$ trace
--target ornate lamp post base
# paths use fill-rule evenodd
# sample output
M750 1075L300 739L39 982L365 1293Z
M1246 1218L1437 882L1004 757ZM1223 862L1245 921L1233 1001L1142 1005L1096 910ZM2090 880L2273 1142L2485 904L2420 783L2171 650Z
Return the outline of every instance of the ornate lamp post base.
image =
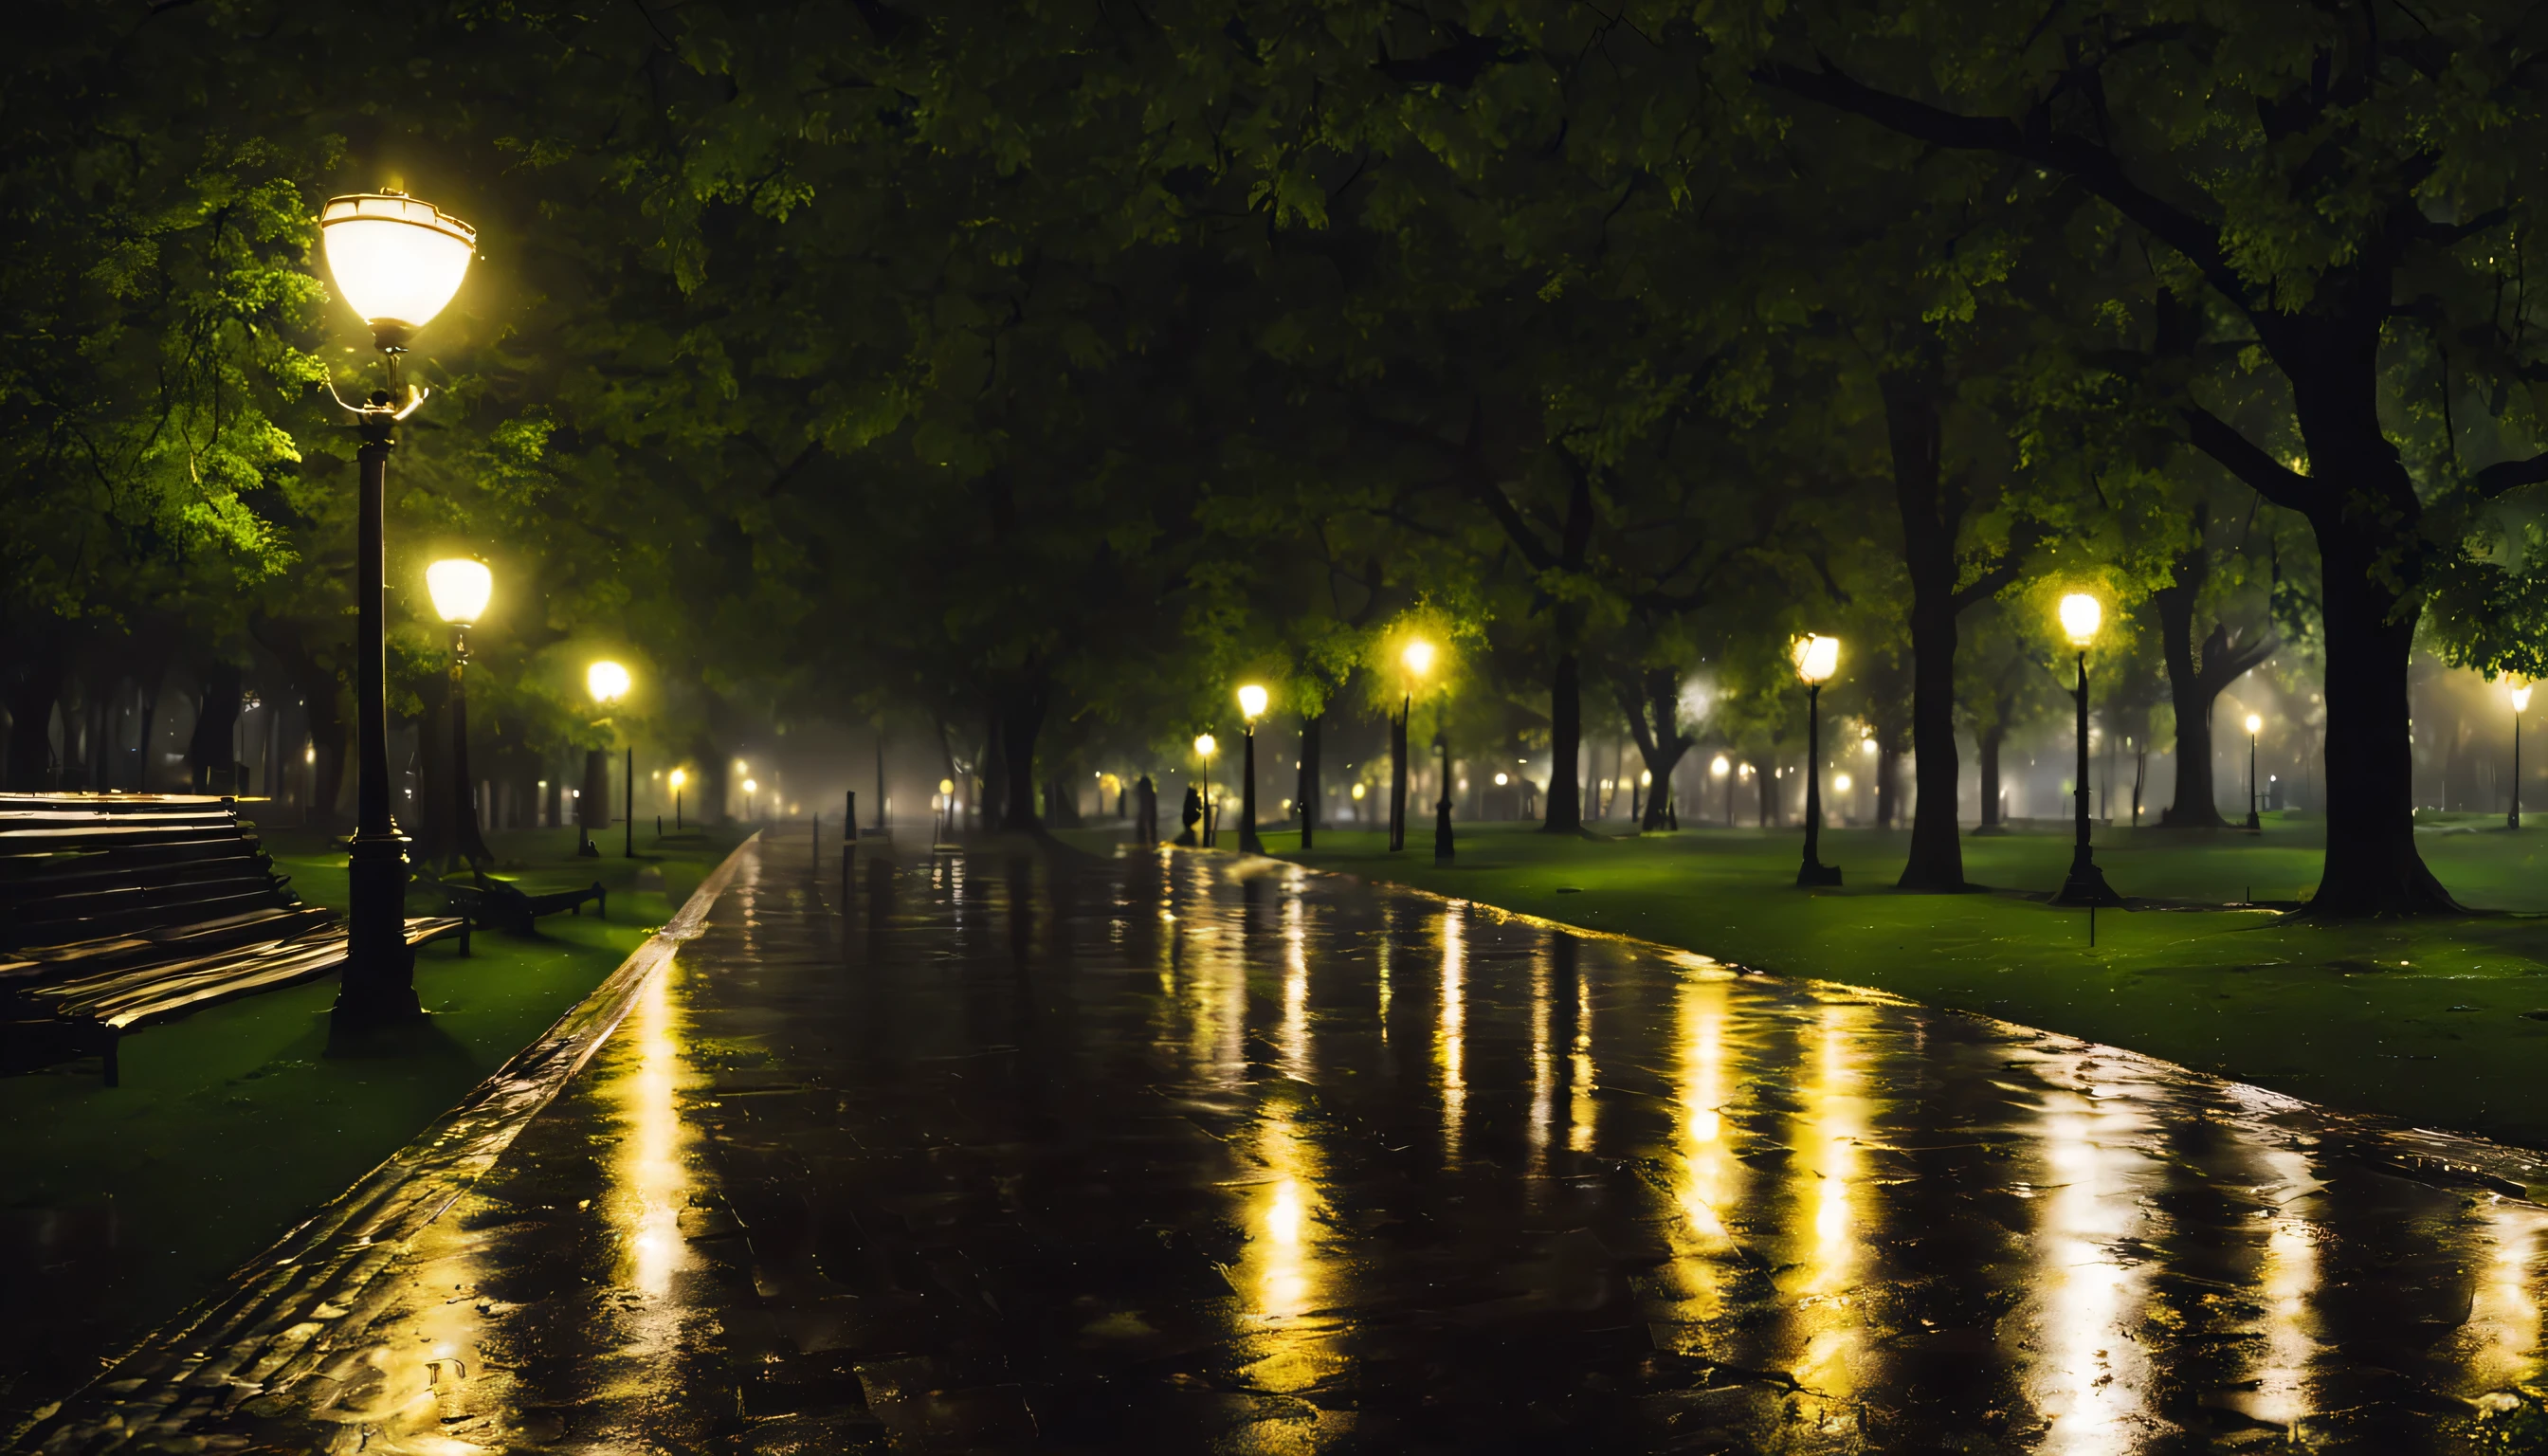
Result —
M406 837L393 831L387 834L358 833L351 842L348 864L350 900L348 959L341 976L339 995L331 1011L331 1036L361 1032L417 1020L423 1015L412 979L414 954L405 935L405 893L409 876Z
M1817 863L1801 864L1794 884L1800 887L1839 886L1843 884L1843 872L1841 867Z
M2107 883L2100 867L2084 856L2075 858L2062 886L2050 903L2069 906L2121 906L2124 898Z

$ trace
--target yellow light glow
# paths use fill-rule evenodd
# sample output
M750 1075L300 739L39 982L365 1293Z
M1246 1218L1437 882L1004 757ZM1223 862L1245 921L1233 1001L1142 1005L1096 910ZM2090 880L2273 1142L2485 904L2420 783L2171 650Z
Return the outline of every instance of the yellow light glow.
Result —
M305 747L305 764L315 764L315 744Z
M1265 713L1269 699L1267 688L1253 683L1239 686L1236 696L1244 717L1251 723Z
M1863 740L1863 752L1866 757L1876 757L1880 752L1879 745L1872 737Z
M588 690L595 701L606 705L618 701L626 695L630 688L632 681L627 669L616 662L604 660L592 664L588 670Z
M1364 798L1366 793L1366 785L1357 781L1351 787L1350 794L1351 798L1358 801Z
M2526 711L2532 694L2532 686L2525 683L2510 690L2510 701L2515 712Z
M473 626L482 616L492 595L492 572L483 562L461 558L434 562L427 568L426 581L429 596L438 615L447 623Z
M1217 741L1212 733L1198 735L1194 742L1194 750L1200 756L1208 758L1217 751Z
M396 191L338 196L325 203L320 220L322 250L339 293L367 323L420 328L447 305L464 279L475 250L474 229L428 204Z
M743 788L748 795L757 792L757 781L748 777L743 782Z
M2058 605L2058 614L2062 627L2074 646L2085 648L2094 639L2102 620L2102 604L2097 597L2086 593L2074 592L2063 596Z
M2244 720L2246 730L2252 735L2260 734L2262 725L2261 715L2250 713Z
M1641 771L1639 777L1639 783L1643 786L1652 786L1653 776L1650 771Z
M941 778L938 791L943 796L953 796L955 785L951 778Z
M1836 671L1840 647L1838 638L1808 633L1795 640L1791 650L1799 680L1808 684L1819 684L1829 681Z
M672 787L677 790L681 789L686 782L686 775L683 770L676 769L670 773L669 780Z
M1850 775L1844 773L1836 775L1834 779L1835 791L1848 792L1852 786L1853 781Z
M1417 639L1407 644L1402 653L1402 661L1411 675L1419 679L1429 675L1435 660L1435 646L1428 641Z
M1508 775L1503 773L1500 772L1494 775L1494 782L1499 786L1505 786L1508 782Z
M1711 776L1723 777L1730 772L1731 766L1727 757L1721 754L1714 757L1710 766Z

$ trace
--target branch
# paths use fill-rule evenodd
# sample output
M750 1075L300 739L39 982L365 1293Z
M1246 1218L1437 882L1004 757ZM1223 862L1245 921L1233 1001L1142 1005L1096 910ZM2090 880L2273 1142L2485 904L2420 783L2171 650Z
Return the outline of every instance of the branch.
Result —
M2179 410L2187 425L2191 444L2267 500L2286 508L2305 511L2313 505L2315 493L2311 479L2281 464L2230 425L2200 406L2185 406Z
M2230 262L2215 226L2132 182L2111 149L2082 139L2053 135L2048 115L2041 105L2023 123L2006 118L1966 116L1867 86L1819 57L1816 69L1773 62L1754 73L1764 84L1862 118L1907 137L1954 149L1992 151L2061 171L2191 261L2220 293L2245 310L2256 300Z
M2492 500L2528 486L2548 482L2548 452L2525 459L2500 462L2478 471L2471 480L2481 497Z

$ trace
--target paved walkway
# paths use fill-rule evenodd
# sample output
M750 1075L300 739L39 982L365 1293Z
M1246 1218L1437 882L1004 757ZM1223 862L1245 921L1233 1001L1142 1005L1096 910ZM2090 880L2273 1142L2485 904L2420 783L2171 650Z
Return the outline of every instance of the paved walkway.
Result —
M754 851L699 937L639 990L616 1034L520 1136L396 1219L329 1225L269 1273L276 1294L154 1346L37 1433L47 1449L739 1451L2184 1451L2305 1448L2389 1453L2528 1447L2548 1438L2537 1399L2546 1211L2522 1196L2548 1173L2526 1153L2380 1129L2105 1048L1860 993L1738 975L1711 962L1268 863L1185 854L1067 871L978 857L858 866L852 901L794 846Z

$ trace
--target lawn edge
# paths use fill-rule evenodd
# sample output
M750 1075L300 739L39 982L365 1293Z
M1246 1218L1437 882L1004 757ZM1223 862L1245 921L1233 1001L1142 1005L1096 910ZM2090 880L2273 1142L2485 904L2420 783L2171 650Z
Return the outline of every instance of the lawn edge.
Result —
M2003 1030L2059 1039L2097 1052L2247 1093L2268 1108L2308 1108L2354 1145L2329 1150L2382 1172L2461 1193L2483 1192L2548 1209L2548 1152L2466 1131L2422 1126L2392 1115L2315 1101L2235 1077L2187 1065L2154 1053L2059 1030L2012 1021L1984 1012L1926 1001L1887 989L1834 978L1762 969L1643 936L1586 927L1469 895L1454 894L1395 878L1310 864L1276 855L1236 856L1240 864L1253 859L1302 872L1353 879L1454 904L1475 905L1498 916L1588 939L1632 945L1684 969L1711 968L1746 977L1834 990L1873 1003L1908 1007L1936 1015L1963 1018Z
M195 1412L177 1409L187 1397L207 1408L251 1399L276 1381L297 1375L318 1326L308 1313L324 1302L352 1310L390 1262L377 1251L404 1243L437 1220L488 1170L619 1027L645 987L686 942L702 934L707 916L763 837L758 830L731 851L671 919L544 1033L352 1185L239 1266L217 1292L111 1355L95 1378L5 1434L7 1449L82 1449L111 1430L127 1439L154 1429L180 1429Z

